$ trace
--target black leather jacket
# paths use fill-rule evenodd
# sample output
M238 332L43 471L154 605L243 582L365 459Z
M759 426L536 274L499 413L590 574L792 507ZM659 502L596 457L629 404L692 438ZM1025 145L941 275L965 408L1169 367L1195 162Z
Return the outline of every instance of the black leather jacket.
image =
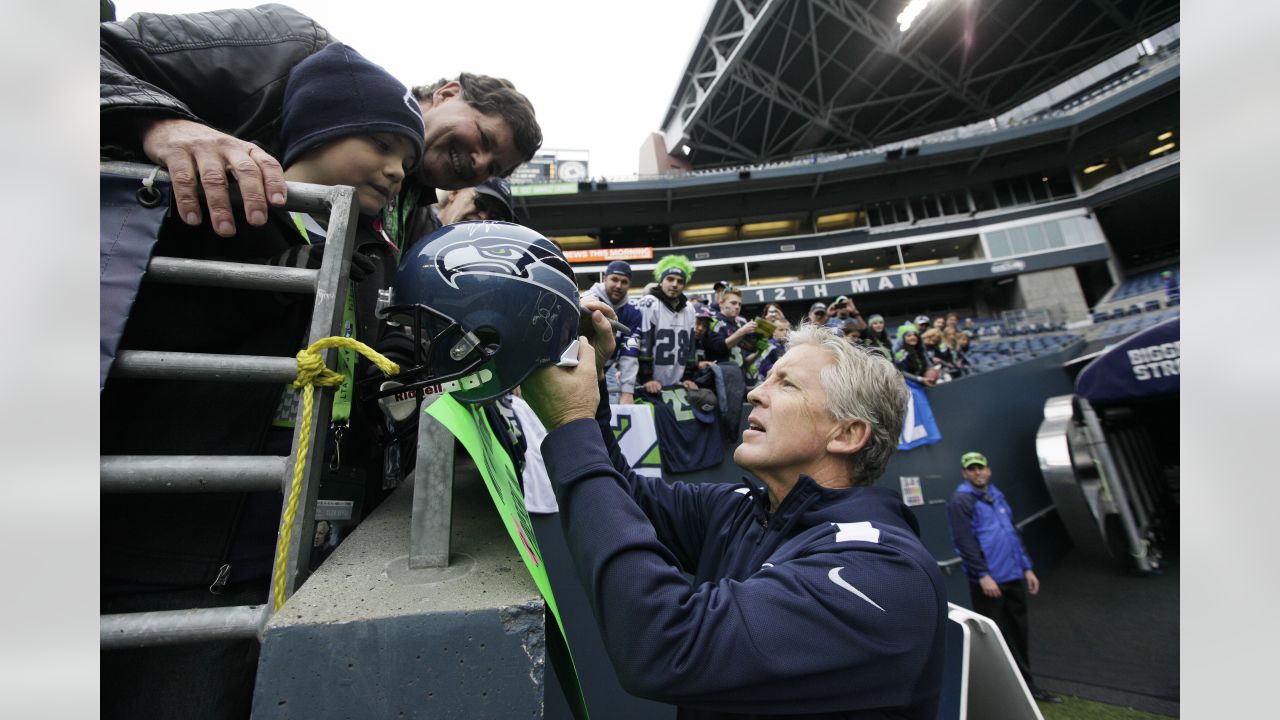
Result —
M203 123L234 136L258 144L279 158L278 133L287 76L294 65L334 41L328 31L310 18L285 5L272 4L246 9L230 9L179 15L140 13L118 22L100 24L100 116L103 156L141 160L141 130L144 123L157 118L183 118Z
M100 60L100 155L107 158L148 162L142 151L141 137L144 124L157 118L181 118L203 123L235 137L256 143L279 159L284 151L278 140L285 86L292 67L337 39L315 21L286 5L269 4L247 9L230 9L179 15L137 13L122 21L101 24ZM435 228L425 218L425 206L435 202L434 190L415 175L406 178L395 208L386 214L388 233L404 248Z

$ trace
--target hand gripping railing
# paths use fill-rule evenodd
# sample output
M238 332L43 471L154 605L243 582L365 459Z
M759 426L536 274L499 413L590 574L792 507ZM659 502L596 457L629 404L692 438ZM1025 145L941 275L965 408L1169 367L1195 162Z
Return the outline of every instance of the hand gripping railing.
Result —
M311 213L328 212L329 220L323 260L319 271L217 261L156 257L151 260L144 280L150 282L315 294L315 301L306 345L340 333L358 210L353 189L289 182L286 209ZM105 456L101 458L101 491L115 493L164 492L232 492L288 489L301 437L301 420L296 425L290 458L263 456ZM99 642L103 649L257 637L269 617L271 604L263 605L102 615ZM178 378L196 380L284 383L297 379L296 358L139 351L120 351L112 366L111 377L146 379ZM321 399L311 405L312 432L299 502L301 517L291 528L284 586L288 596L308 575L315 510L324 450L322 430L329 425L333 389L323 387ZM104 161L100 172L125 177L169 179L152 166ZM335 368L337 354L329 350L325 357L328 367Z

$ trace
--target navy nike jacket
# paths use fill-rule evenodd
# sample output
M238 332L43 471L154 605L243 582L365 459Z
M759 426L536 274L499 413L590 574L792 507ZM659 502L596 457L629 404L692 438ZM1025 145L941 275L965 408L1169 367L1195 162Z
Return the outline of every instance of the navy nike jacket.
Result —
M635 695L680 706L679 718L730 719L760 716L798 718L935 718L941 684L947 607L943 581L935 561L919 541L916 521L895 493L883 488L827 489L802 476L777 510L769 513L767 493L750 485L672 483L631 473L609 431L607 405L595 419L570 422L548 434L541 448L558 500L562 525L580 579L587 591L605 645L624 688Z

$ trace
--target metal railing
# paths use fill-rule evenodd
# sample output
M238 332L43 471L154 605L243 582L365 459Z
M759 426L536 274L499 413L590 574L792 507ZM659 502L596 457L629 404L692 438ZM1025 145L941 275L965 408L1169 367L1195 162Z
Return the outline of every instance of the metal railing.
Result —
M410 569L441 568L448 567L451 543L452 486L454 477L454 437L446 427L431 416L420 410L418 414L419 424L416 463L414 473L414 489L410 525L410 542L408 565ZM423 402L422 411L435 399L429 396Z
M287 210L329 214L323 261L318 271L226 262L157 257L151 260L143 281L292 293L314 293L315 299L306 344L340 333L358 210L353 189L289 182ZM287 458L276 456L105 456L100 459L102 493L174 492L189 493L287 490L299 447L301 433L295 428L291 453ZM103 615L100 624L100 644L103 649L257 637L270 615L270 605L245 606ZM297 379L296 358L164 352L133 350L118 353L110 377L144 379L175 379L252 382L280 384ZM323 430L329 426L333 388L324 388L311 409L311 436L299 504L301 510L291 530L284 585L286 598L301 584L308 572L315 511L324 453ZM103 174L168 181L168 175L148 165L105 161L99 168ZM336 367L336 350L325 351L328 367ZM304 410L299 396L298 414Z

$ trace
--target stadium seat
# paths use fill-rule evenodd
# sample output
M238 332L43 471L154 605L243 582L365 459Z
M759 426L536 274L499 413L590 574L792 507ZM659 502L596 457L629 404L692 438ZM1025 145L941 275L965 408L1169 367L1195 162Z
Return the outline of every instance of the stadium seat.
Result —
M1168 270L1180 286L1180 265L1174 265L1144 272L1126 279L1111 295L1111 301L1118 301L1140 295L1165 291L1164 278L1160 276Z

